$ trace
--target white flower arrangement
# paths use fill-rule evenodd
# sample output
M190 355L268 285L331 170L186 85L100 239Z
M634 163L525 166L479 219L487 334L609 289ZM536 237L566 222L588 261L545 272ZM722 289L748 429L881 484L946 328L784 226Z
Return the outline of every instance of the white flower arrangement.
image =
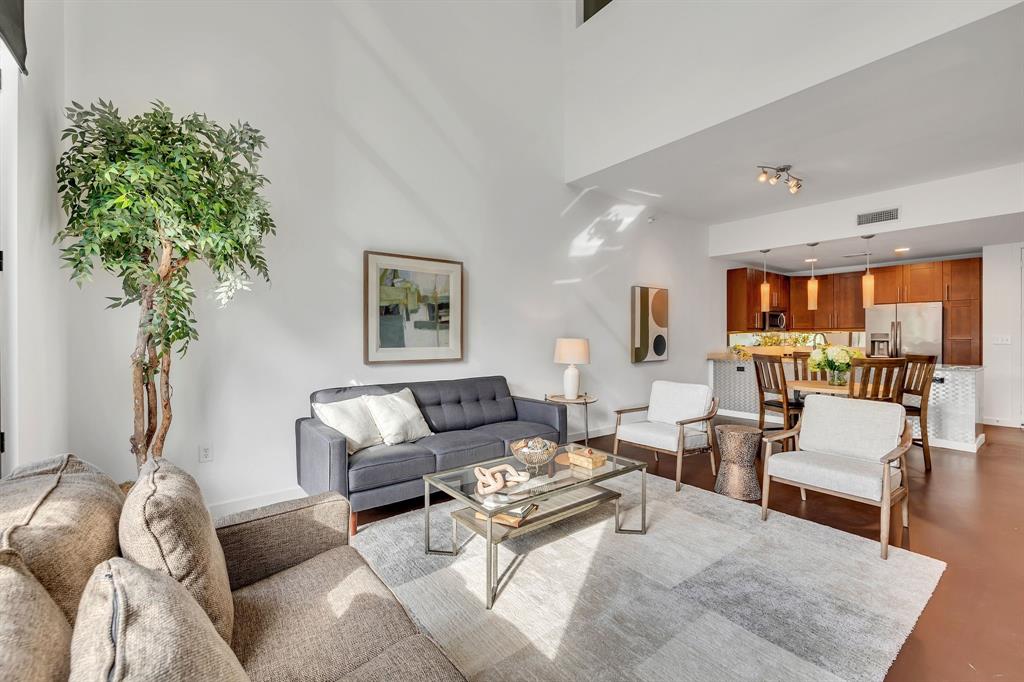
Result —
M808 359L808 368L813 371L848 372L853 358L864 357L863 353L860 349L836 345L813 350Z

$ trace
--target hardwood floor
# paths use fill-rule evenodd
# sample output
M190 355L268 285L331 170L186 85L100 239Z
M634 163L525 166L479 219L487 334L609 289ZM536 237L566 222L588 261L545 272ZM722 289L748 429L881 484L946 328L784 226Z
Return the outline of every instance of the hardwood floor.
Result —
M946 561L948 566L932 598L885 679L895 682L998 680L1007 682L1024 680L1024 430L986 426L987 443L977 455L932 447L933 470L925 474L920 447L910 452L911 526L903 541L904 548ZM774 485L769 508L877 540L878 514L877 508L809 491L805 503L794 486ZM706 455L684 459L683 483L711 490L715 484ZM673 480L675 458L663 458L656 466L652 453L622 444L621 454L650 462L650 472ZM359 513L361 524L422 507L422 499ZM611 436L590 439L593 446L611 450ZM745 423L730 419L718 419L715 423Z

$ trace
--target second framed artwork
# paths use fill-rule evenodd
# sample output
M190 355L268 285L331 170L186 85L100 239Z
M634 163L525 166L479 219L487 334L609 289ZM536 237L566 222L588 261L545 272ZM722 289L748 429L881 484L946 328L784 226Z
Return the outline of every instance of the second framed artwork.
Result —
M633 286L631 292L631 362L635 363L668 360L668 290L664 288L640 286Z
M368 364L394 362L420 362L462 360L463 355L463 262L387 253L364 251L364 362Z

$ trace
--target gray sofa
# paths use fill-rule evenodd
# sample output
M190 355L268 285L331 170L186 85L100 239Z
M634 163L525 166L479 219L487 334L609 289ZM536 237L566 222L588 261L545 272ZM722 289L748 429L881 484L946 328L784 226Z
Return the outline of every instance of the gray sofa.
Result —
M373 446L348 455L345 435L325 425L314 416L298 419L296 423L296 456L299 485L310 495L335 490L350 500L352 512L350 524L354 533L357 512L423 495L422 475L500 457L509 453L509 444L518 439L539 436L564 445L567 438L566 407L539 400L511 396L506 379L500 375L453 380L355 386L317 390L310 396L311 403L329 403L365 395L387 394L410 388L433 435L406 444Z

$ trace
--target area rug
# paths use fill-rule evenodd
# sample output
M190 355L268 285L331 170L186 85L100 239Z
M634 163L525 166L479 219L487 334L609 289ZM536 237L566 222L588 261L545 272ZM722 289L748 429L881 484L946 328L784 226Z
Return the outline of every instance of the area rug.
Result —
M352 541L421 626L472 680L814 680L882 680L930 597L946 565L940 561L894 547L883 562L877 542L773 511L763 523L757 507L689 486L676 494L672 481L648 475L648 532L645 536L614 533L613 505L606 505L499 546L499 570L504 579L492 611L484 608L485 578L484 541L461 528L459 557L424 555L422 510L367 525ZM639 475L607 484L623 493L624 524L636 526L639 518ZM431 508L432 542L440 548L451 543L450 511L457 507L451 502ZM830 504L829 498L812 495L809 504Z

